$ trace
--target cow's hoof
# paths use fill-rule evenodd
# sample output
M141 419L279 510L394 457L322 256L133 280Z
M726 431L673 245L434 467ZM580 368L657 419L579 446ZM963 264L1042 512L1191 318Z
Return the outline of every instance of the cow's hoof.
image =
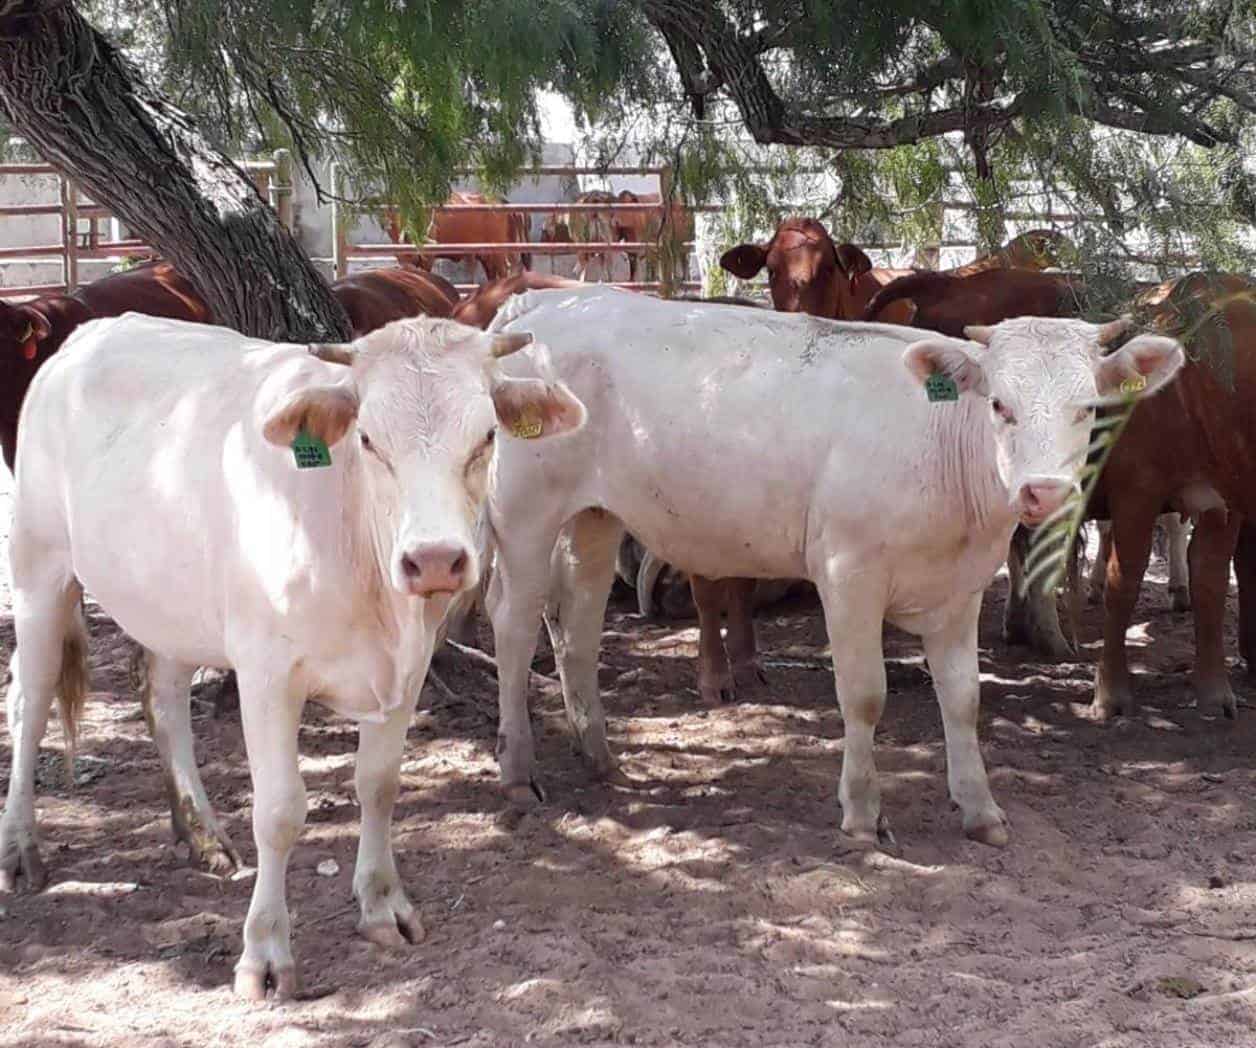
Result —
M392 921L374 922L370 924L359 923L357 931L364 937L378 946L390 950L403 950L422 941L426 936L426 931L417 913L413 911L407 915L396 914Z
M0 893L15 893L18 889L19 878L24 881L26 892L40 892L47 885L47 872L40 855L37 844L32 840L19 842L0 841Z
M722 705L731 703L735 700L736 692L734 683L731 678L721 678L709 681L699 680L698 691L701 705L708 708L716 708Z
M1101 663L1097 670L1095 690L1090 712L1092 719L1098 722L1105 722L1121 715L1131 715L1135 712L1136 706L1132 690L1127 679L1122 679L1119 684L1111 683L1106 677Z
M1236 718L1237 710L1237 700L1227 680L1212 684L1196 684L1195 689L1197 708L1201 713L1212 714L1219 710L1226 719L1232 720Z
M512 807L520 811L526 811L531 810L544 803L546 798L543 790L536 778L531 778L527 784L507 784L503 787L503 791L508 801Z
M886 816L880 815L877 820L875 830L865 829L852 830L843 828L839 831L837 844L839 852L867 852L880 851L895 856L901 855L901 849Z
M273 988L275 1000L290 1000L299 994L299 979L295 966L279 967L268 966L260 969L251 967L237 967L234 980L234 990L236 995L248 1000L261 1001L266 999L268 987Z
M229 838L224 834L219 835L199 827L193 828L180 828L176 820L175 827L175 837L189 846L191 860L206 869L212 874L224 878L232 876L244 866L242 858Z
M1175 587L1170 590L1170 607L1173 612L1186 612L1191 610L1191 602L1189 588L1185 587Z
M983 817L971 825L965 825L964 830L966 836L970 839L989 846L1002 848L1008 844L1010 837L1006 819L1001 813L994 817Z

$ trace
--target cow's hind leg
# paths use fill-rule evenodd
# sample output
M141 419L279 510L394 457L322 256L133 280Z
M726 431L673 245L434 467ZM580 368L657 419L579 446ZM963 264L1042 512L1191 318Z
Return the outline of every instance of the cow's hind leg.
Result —
M883 578L868 578L857 571L834 566L832 579L819 584L830 644L837 695L844 724L843 756L838 798L842 808L841 831L860 845L894 845L888 822L880 813L880 791L874 757L874 733L885 706L886 680L882 642L882 618L885 596Z
M1235 548L1241 517L1222 509L1202 513L1195 526L1189 547L1189 575L1196 639L1196 658L1192 681L1200 711L1220 709L1227 718L1235 718L1236 702L1229 680L1225 657L1224 624L1231 563Z
M1099 603L1103 599L1107 573L1107 567L1112 548L1111 525L1109 521L1096 521L1098 533L1097 553L1088 573L1087 586L1087 598L1090 603Z
M1244 521L1240 529L1234 560L1234 568L1237 580L1239 601L1239 650L1249 676L1256 676L1256 526Z
M754 620L754 602L757 579L730 578L723 581L727 628L725 645L735 685L743 698L768 682L758 659L757 644Z
M1169 565L1169 584L1171 609L1176 612L1185 612L1191 609L1191 588L1188 545L1190 540L1187 519L1177 513L1170 513L1162 517L1167 536L1167 557Z
M303 702L289 693L287 672L270 668L239 668L241 714L253 790L252 819L257 855L257 875L243 931L244 948L235 969L235 992L250 999L264 999L268 985L273 986L277 998L292 997L299 988L298 972L291 951L290 919L286 903L286 871L291 852L304 827L307 807L306 792L298 766L298 732Z
M1138 501L1132 497L1113 506L1112 547L1108 562L1104 598L1103 649L1097 669L1095 692L1092 708L1093 716L1102 720L1124 712L1128 715L1134 711L1135 701L1130 681L1126 647L1126 636L1150 554L1154 524L1158 506L1155 501Z
M402 707L392 712L383 724L361 724L355 776L355 785L361 812L361 832L352 888L361 908L359 932L382 947L400 947L421 941L425 935L418 913L408 899L397 870L391 840L391 819L399 788L399 775L407 731L419 691L417 687Z
M74 725L85 694L86 637L79 608L82 590L65 565L43 564L33 571L24 569L15 580L14 606L17 647L11 663L11 680L7 700L8 723L13 749L6 805L0 821L0 891L15 892L20 877L31 892L44 887L47 875L39 853L34 810L34 782L39 746L45 732L54 696L60 694L66 745L67 774L72 774ZM20 560L15 547L14 564Z
M613 776L616 764L607 744L605 718L598 685L598 655L607 599L614 577L615 561L624 529L619 519L600 509L587 509L573 518L562 532L552 554L550 594L545 616L560 675L569 728L578 751L597 775Z
M961 613L942 629L923 637L926 656L941 709L946 742L948 782L951 797L961 809L965 833L971 838L990 845L1003 846L1008 840L1006 817L992 797L977 735L979 708L978 625L982 596L980 592L972 597Z
M157 655L143 648L135 647L131 667L132 683L140 699L150 733L157 746L165 776L174 835L189 846L194 859L218 875L229 875L243 866L239 853L220 823L206 794L195 758L190 705L190 687L195 668Z
M705 705L714 706L722 702L731 702L734 696L734 681L721 632L725 600L724 580L713 580L690 574L689 581L699 623L698 686L700 698Z

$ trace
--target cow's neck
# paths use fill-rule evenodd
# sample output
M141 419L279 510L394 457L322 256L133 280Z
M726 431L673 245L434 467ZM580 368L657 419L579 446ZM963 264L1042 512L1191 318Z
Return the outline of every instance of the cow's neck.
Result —
M957 500L965 532L969 534L1012 534L1016 521L1008 490L998 475L995 442L989 407L984 398L965 395L951 406L933 409L930 419L930 442L940 459L936 464L942 498Z

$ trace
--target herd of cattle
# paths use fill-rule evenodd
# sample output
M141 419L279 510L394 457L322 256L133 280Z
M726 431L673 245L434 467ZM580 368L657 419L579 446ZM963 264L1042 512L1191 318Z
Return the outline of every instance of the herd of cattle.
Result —
M303 704L311 697L361 724L355 782L363 817L353 884L365 936L398 947L424 934L395 866L389 832L407 726L450 612L480 593L493 630L501 696L497 752L505 795L520 807L541 799L526 695L539 618L549 627L572 735L594 772L616 775L596 675L606 601L630 533L643 551L641 578L668 562L687 574L700 620L699 688L704 700L727 698L748 672L759 678L751 609L766 580L808 580L823 604L845 734L839 791L842 834L865 845L887 844L872 743L885 700L882 622L921 636L943 717L950 791L969 837L997 846L1008 841L1007 821L990 790L978 742L977 626L983 591L1018 544L1013 533L1040 525L1074 492L1103 400L1133 385L1142 397L1090 504L1091 515L1108 520L1103 657L1096 677L1095 712L1108 716L1133 706L1124 637L1161 513L1190 515L1189 585L1197 632L1196 694L1234 716L1221 634L1231 559L1240 577L1242 655L1256 658L1256 544L1239 525L1256 507L1255 308L1246 278L1190 276L1144 293L1124 318L1098 325L1076 319L1082 288L1047 268L1058 244L1051 233L1025 234L1000 252L945 274L877 270L857 246L835 244L816 220L785 221L768 244L733 247L721 265L743 279L767 268L775 311L738 300L668 300L552 276L499 273L467 297L402 253L397 266L354 275L332 286L353 321L353 342L305 346L266 343L219 328L189 282L159 260L64 295L0 308L0 355L9 362L0 403L0 440L17 485L10 550L17 645L7 706L14 756L0 834L0 891L45 884L34 818L35 759L55 699L70 746L86 692L81 594L87 589L144 651L141 697L169 784L175 828L213 868L237 867L240 856L210 805L194 757L188 686L199 665L235 669L252 784L257 875L236 971L236 990L252 998L296 989L284 873L306 816L296 743ZM1059 635L1054 596L1019 601L1018 613L1046 644ZM145 520L146 543L132 542L137 515Z

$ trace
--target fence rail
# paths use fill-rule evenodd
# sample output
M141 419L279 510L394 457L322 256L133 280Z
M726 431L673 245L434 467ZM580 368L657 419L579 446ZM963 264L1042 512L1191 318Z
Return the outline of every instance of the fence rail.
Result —
M57 179L57 203L0 206L0 217L23 217L60 216L60 243L0 247L0 260L61 258L62 264L61 282L0 287L0 299L29 297L46 294L68 293L79 286L79 261L119 259L126 255L152 253L153 249L141 239L123 236L123 225L108 207L93 203L82 203L78 187L51 165L39 163L0 164L0 176L46 176ZM271 159L242 161L239 166L252 176L259 192L268 198L283 222L291 228L293 216L291 174L291 159L287 150L277 150ZM110 236L103 235L101 226L107 221L110 227ZM85 230L80 228L80 221L88 222Z

